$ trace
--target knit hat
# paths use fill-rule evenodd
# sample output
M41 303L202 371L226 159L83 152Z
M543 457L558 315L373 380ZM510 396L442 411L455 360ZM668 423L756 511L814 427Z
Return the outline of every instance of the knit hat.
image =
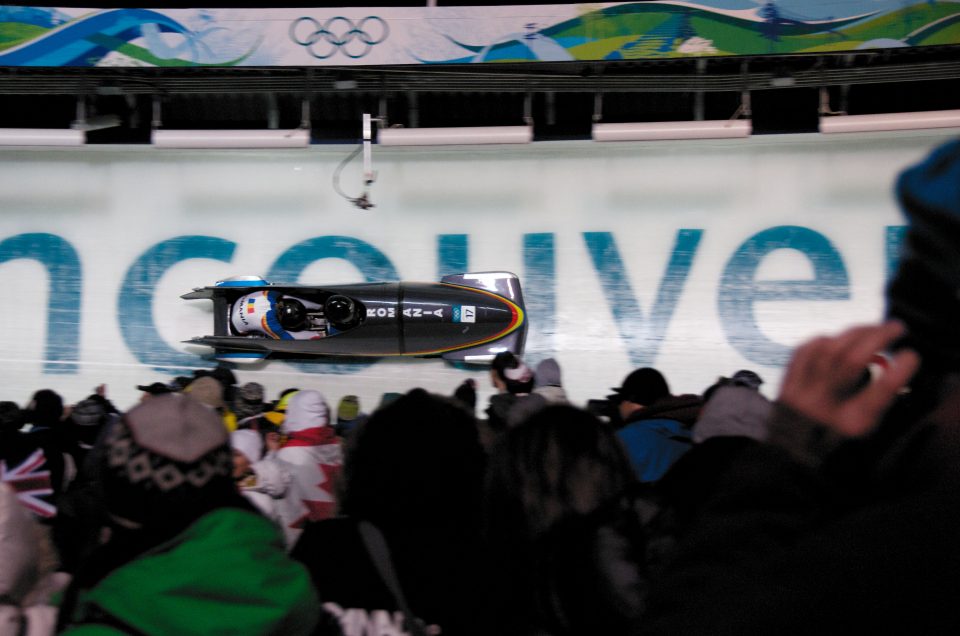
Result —
M260 384L256 382L247 382L239 389L238 398L249 403L262 403L264 398L264 387Z
M917 350L924 359L949 368L960 368L960 335L955 318L960 312L960 141L952 141L936 149L927 159L903 172L897 181L896 192L909 224L898 269L887 289L887 315L905 322L908 332L903 343Z
M232 448L240 452L252 463L256 463L262 458L263 450L263 441L259 433L255 431L247 429L235 431L229 435Z
M220 408L224 406L223 393L223 387L219 381L210 376L202 376L192 382L184 389L184 393L188 394L199 402L213 408Z
M212 502L232 492L232 459L227 433L219 415L191 397L176 393L160 396L142 403L129 411L112 427L105 441L106 449L103 461L103 481L107 507L112 514L134 524L147 525L172 523L174 518L196 518L201 511L212 507Z
M262 385L256 382L249 382L241 386L234 401L234 410L239 420L248 417L261 413L264 409L264 389Z
M615 392L615 398L648 406L660 399L670 395L670 391L664 376L656 369L645 367L631 372L625 379L622 386L611 389Z

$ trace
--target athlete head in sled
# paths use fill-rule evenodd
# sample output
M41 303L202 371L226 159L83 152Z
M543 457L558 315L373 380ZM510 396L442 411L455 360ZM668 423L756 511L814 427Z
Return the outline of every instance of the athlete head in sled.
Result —
M359 311L352 299L341 295L331 296L322 304L276 292L263 290L244 295L234 302L231 311L231 325L237 334L278 339L315 339L327 336L355 325L359 318Z
M323 316L323 309L320 304L266 290L244 295L234 302L230 314L232 328L236 334L287 340L320 338L327 335L327 323Z

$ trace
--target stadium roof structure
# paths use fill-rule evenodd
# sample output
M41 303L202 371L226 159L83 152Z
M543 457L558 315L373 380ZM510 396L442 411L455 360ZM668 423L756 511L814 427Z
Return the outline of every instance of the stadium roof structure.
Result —
M507 60L499 63L266 65L260 66L176 65L82 66L4 65L0 41L0 126L7 128L67 128L83 122L88 143L148 143L156 125L178 129L309 128L313 143L355 142L361 135L361 113L374 113L384 126L424 127L533 125L534 140L589 138L593 123L722 120L744 115L751 119L753 134L816 131L821 116L840 112L852 115L960 109L960 46L941 34L937 44L845 50L822 46L812 51L784 53L771 46L770 52L730 55L721 51L711 55L569 59ZM283 2L289 9L364 8L370 4L297 2ZM185 10L195 3L169 1L138 5ZM424 7L422 2L376 2L375 7ZM138 8L128 3L97 2L99 9ZM203 2L208 9L237 8L236 2ZM438 2L442 6L477 6L477 2ZM58 7L85 7L90 3L60 2ZM949 16L932 22L958 28ZM534 5L515 1L511 6Z

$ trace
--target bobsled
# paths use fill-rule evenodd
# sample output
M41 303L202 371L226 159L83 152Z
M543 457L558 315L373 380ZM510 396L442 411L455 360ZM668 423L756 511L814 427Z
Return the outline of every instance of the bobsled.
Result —
M444 276L440 282L376 282L323 286L271 283L258 276L234 276L184 294L181 298L213 300L213 334L193 338L184 342L213 348L216 360L250 364L269 357L375 357L398 356L439 357L456 362L485 364L502 350L521 354L525 343L527 323L519 278L510 272L477 272Z

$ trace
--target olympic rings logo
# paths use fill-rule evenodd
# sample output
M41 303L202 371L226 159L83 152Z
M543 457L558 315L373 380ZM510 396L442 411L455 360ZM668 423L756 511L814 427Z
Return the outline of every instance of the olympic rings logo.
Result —
M348 18L340 16L329 18L322 24L313 18L304 16L291 23L289 31L290 38L296 43L306 48L311 55L318 59L328 59L339 51L349 58L357 59L366 56L374 46L384 41L389 36L389 29L386 22L378 16L367 16L356 24Z

